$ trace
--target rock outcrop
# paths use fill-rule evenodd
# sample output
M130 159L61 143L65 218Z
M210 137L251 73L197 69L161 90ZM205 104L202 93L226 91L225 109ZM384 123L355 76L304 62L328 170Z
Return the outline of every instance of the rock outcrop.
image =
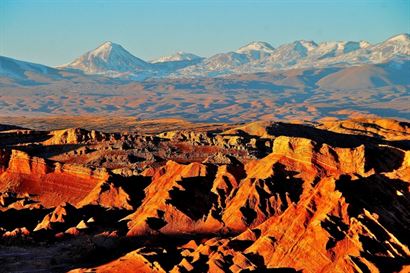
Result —
M346 272L407 272L410 259L408 232L410 227L410 135L408 123L389 120L368 120L326 121L315 124L298 124L271 122L257 122L222 131L170 131L157 134L125 133L109 134L78 129L42 132L49 139L27 142L31 133L38 135L35 131L26 130L22 142L14 138L13 145L5 144L0 151L0 244L44 243L62 247L64 253L72 253L64 246L69 245L77 252L85 254L60 257L61 253L53 255L53 262L68 261L60 269L73 272ZM1 139L6 139L7 134L15 135L15 131L1 131Z
M0 191L13 191L19 193L27 193L36 195L39 201L45 206L55 206L63 202L69 202L75 204L83 199L96 184L100 182L108 179L108 173L103 169L94 169L84 166L55 162L33 156L18 150L11 150L8 161L4 162L3 169L0 173Z

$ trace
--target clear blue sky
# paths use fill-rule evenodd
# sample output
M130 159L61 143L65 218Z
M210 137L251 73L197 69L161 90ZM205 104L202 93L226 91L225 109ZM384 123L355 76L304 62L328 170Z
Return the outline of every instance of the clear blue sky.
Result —
M410 0L284 0L272 1L252 0L220 1L215 0L143 1L119 0L115 1L55 0L0 0L0 55L51 65L67 63L76 57L108 40L121 44L133 54L146 60L169 54L181 50L207 56L220 52L233 50L251 41L258 40L269 42L274 46L301 39L319 41L334 40L366 40L373 43L382 41L393 35L410 31Z

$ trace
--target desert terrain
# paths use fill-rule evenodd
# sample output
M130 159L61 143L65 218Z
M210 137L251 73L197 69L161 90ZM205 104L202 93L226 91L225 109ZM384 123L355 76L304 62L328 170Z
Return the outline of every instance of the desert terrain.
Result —
M0 128L0 272L299 272L408 272L410 261L409 239L407 235L410 228L410 125L407 121L366 117L342 120L328 119L306 122L261 121L246 123L197 123L178 119L146 120L128 117L77 117L55 117L28 117L2 118Z
M49 75L39 75L32 73L26 73L27 79L12 80L0 76L0 116L7 119L15 117L64 116L102 116L109 115L114 117L131 116L140 120L172 118L184 119L196 122L225 123L249 122L257 120L299 120L312 121L330 117L337 119L364 117L383 117L399 119L410 119L409 109L410 61L398 69L389 63L378 65L366 65L344 68L326 68L298 69L267 73L236 75L219 78L177 79L153 79L140 82L103 78L95 76L83 76L73 73L59 72L57 79Z
M410 272L409 232L410 228L410 38L409 31L371 40L303 40L307 29L304 25L299 40L279 42L273 46L267 42L254 41L229 49L216 41L206 41L216 50L206 57L182 51L152 59L139 58L118 43L100 40L109 38L105 32L88 31L86 37L101 33L92 42L78 37L71 48L63 42L46 44L47 54L37 54L38 41L9 46L11 57L0 55L0 272L202 272L303 272L307 273L360 272L365 273ZM119 39L139 54L144 52L141 41ZM67 58L66 62L49 66L51 49L60 50L54 61ZM162 36L158 53L165 52L168 43ZM68 22L74 18L53 20L51 25ZM47 40L58 41L42 28L39 36L47 33ZM134 39L137 32L125 35ZM44 64L29 62L36 59Z

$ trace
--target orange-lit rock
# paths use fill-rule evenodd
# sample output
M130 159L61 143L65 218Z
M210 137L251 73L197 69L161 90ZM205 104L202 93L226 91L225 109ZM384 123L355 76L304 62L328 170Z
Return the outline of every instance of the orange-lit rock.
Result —
M152 128L150 136L132 132L111 134L75 129L38 133L29 130L22 132L0 132L5 144L8 136L21 136L0 150L0 241L10 245L34 242L35 247L12 250L19 256L19 251L54 251L43 271L54 269L51 264L58 264L58 270L76 272L252 272L407 272L410 255L408 233L410 226L410 140L408 123L390 120L358 119L346 121L325 121L318 123L255 122L250 124L213 126L219 130L192 129L186 128L158 133L158 128ZM37 250L37 241L47 246ZM6 254L5 263L12 264Z
M158 170L152 178L152 183L145 189L145 197L140 206L136 211L127 217L129 230L128 235L134 236L152 232L158 232L172 234L176 231L181 232L194 232L205 233L214 231L223 226L222 223L217 221L210 221L211 223L206 222L211 217L211 211L216 200L217 196L210 192L214 181L216 170L216 166L205 165L198 163L192 163L188 165L179 164L169 160L166 165Z
M139 251L133 251L120 258L119 259L97 267L90 269L77 269L69 271L71 273L83 273L92 271L93 272L97 272L104 273L102 272L123 273L132 273L136 272L145 273L165 273L166 271L162 269L160 265L156 262L151 263L142 255L137 252Z
M36 195L44 206L55 206L63 202L77 203L84 198L97 183L108 179L108 175L103 169L99 170L93 170L84 166L57 163L40 158L31 156L24 152L12 150L9 162L7 162L7 167L0 175L0 189L3 191L11 190L19 193L28 193Z

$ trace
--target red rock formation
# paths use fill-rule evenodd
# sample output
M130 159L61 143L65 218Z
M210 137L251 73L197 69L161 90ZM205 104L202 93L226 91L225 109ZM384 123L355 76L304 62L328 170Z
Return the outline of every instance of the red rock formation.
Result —
M101 133L94 130L90 131L78 128L71 128L69 129L59 130L50 132L51 138L43 142L43 145L52 145L75 144L83 143L87 142L92 142L90 143L101 141L109 137L107 134Z
M211 212L212 206L216 199L215 195L209 196L208 193L212 187L215 174L215 168L198 163L192 163L188 165L183 165L172 161L168 161L165 166L161 167L152 177L152 181L145 191L146 196L137 210L123 220L130 220L128 223L129 230L128 235L133 236L159 231L166 234L185 233L194 232L205 233L212 232L221 227L222 223L212 219ZM187 206L187 200L194 202Z
M136 272L141 273L165 273L166 271L162 269L160 265L156 262L152 263L148 260L142 255L137 252L139 251L134 251L127 254L119 259L109 263L91 269L93 273L94 272L101 273L105 272L120 273L132 273ZM90 269L75 269L68 272L71 273L82 273L89 272Z
M48 140L35 142L30 145L16 141L18 147L1 149L0 156L0 217L2 239L9 243L22 238L41 241L45 238L63 244L71 243L86 253L87 261L74 259L64 269L69 271L74 263L79 269L72 272L223 272L380 272L407 272L410 255L408 233L410 226L410 140L408 123L370 119L305 125L283 123L257 122L230 129L222 133L208 132L175 131L146 136L129 133L113 135L77 129L50 132Z
M55 208L54 211L46 215L40 223L35 227L34 231L46 230L53 229L60 226L69 226L71 222L72 224L74 219L78 218L78 214L75 207L74 207L68 203L64 204L60 205Z
M107 179L109 175L103 170L93 170L84 166L56 163L41 158L30 156L24 152L16 150L12 150L10 158L6 165L3 166L4 171L0 173L0 187L1 191L11 190L20 193L28 193L36 195L44 206L55 206L63 202L76 203L83 199L96 184Z

